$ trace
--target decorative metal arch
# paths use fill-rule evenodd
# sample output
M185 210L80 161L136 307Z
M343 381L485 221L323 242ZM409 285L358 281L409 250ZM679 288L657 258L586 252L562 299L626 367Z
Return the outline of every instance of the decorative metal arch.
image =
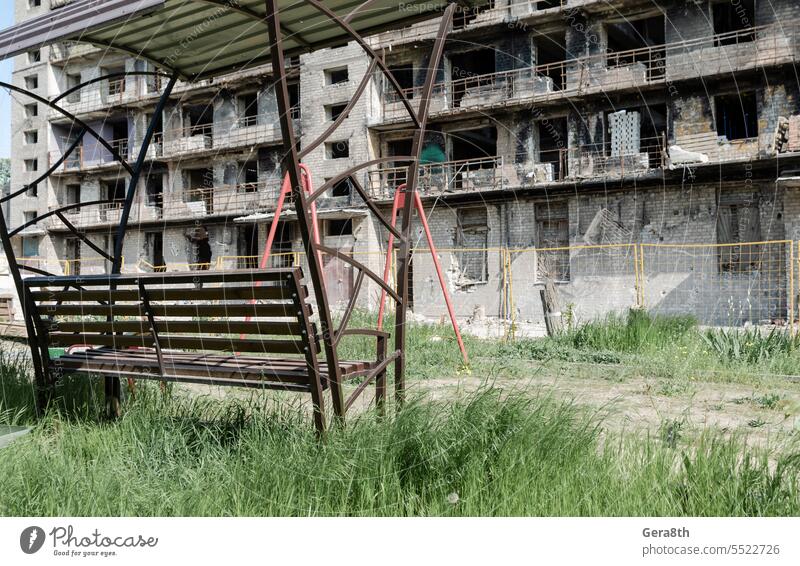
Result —
M446 36L452 26L456 4L451 4L444 10L419 101L419 107L415 110L402 88L381 57L350 23L369 9L376 0L365 0L342 18L318 0L303 0L334 23L370 57L370 65L341 116L317 138L301 150L297 146L291 114L283 45L286 34L298 42L297 32L282 26L276 0L266 0L266 16L242 8L236 11L266 25L279 114L283 146L282 168L290 181L294 204L320 320L320 335L323 343L335 416L341 417L372 380L390 364L394 362L396 399L402 404L405 388L405 355L406 323L409 288L408 278L411 249L411 225L413 198L405 199L400 230L393 226L353 175L364 168L398 160L409 163L405 190L412 197L417 189L419 164L435 79L441 63ZM48 100L10 84L0 82L0 87L26 95L58 112L80 128L78 138L66 150L59 161L38 179L0 201L9 201L46 179L67 159L87 133L95 138L130 175L113 253L109 255L93 245L64 215L66 210L111 202L101 200L65 206L45 213L10 232L5 218L0 208L0 237L22 305L39 394L39 407L44 407L53 382L42 362L48 355L41 350L46 342L36 335L41 322L24 290L21 273L23 269L42 275L52 275L43 270L20 265L14 254L11 237L47 217L55 216L64 223L68 230L112 262L111 274L121 272L123 246L131 210L157 122L182 71L158 61L153 62L172 72L146 130L135 164L131 165L94 129L58 104L63 98L91 84L114 77L132 75L166 76L161 73L142 71L114 74L92 79L67 91L54 100ZM374 159L353 167L325 183L308 197L302 189L301 160L333 134L365 92L370 80L378 68L395 92L413 123L414 131L411 156ZM353 180L355 189L378 220L398 240L397 288L392 289L381 276L356 260L313 241L310 205L335 183L348 177ZM341 337L349 335L367 335L385 339L383 332L367 329L352 329L347 327L366 278L371 279L397 303L394 334L395 349L356 388L345 400L337 350ZM339 258L353 266L358 272L355 288L338 327L334 327L323 271L321 254ZM118 403L120 395L119 377L106 377L106 403ZM146 53L129 53L153 61ZM224 4L215 0L195 0L211 4Z
M170 75L149 71L133 71L122 73L115 73L93 78L67 90L51 101L10 83L0 82L0 87L26 96L61 114L80 129L76 137L63 152L60 158L36 179L10 194L0 198L0 204L11 201L47 180L69 157L79 146L87 134L95 138L111 155L113 159L131 175L122 211L121 219L116 231L116 243L112 256L99 248L81 231L68 220L64 213L70 210L111 203L110 199L88 201L67 205L45 212L15 228L10 230L3 211L0 206L0 242L8 260L9 268L21 305L31 352L37 389L37 409L41 410L47 405L53 382L42 361L48 357L42 350L44 342L37 334L37 329L41 327L41 322L24 290L22 279L22 270L44 276L55 276L45 270L18 263L11 238L49 217L56 216L72 234L112 263L111 273L119 273L122 265L122 248L137 187L157 122L177 80L177 74ZM143 140L136 163L132 167L101 134L59 104L64 98L92 84L112 79L136 75L159 76L170 77L168 84L161 94ZM106 394L119 399L120 387L118 378L106 377Z
M356 190L376 217L399 241L397 289L393 290L385 284L383 278L362 264L329 248L314 242L309 214L310 204L337 182L368 166L386 162L387 158L373 160L351 168L325 183L308 198L302 190L300 164L302 157L325 141L337 128L343 119L337 121L302 151L297 148L293 123L290 117L290 107L281 30L280 15L275 0L266 0L267 19L273 70L277 81L276 90L283 144L282 166L290 179L297 218L307 257L318 309L335 415L343 417L347 409L370 382L370 375L360 384L348 399L344 398L341 374L339 369L337 347L341 337L348 334L369 332L362 329L348 330L347 325L362 288L363 277L368 277L389 293L396 303L395 330L395 350L387 357L386 364L395 361L395 393L398 404L403 402L405 389L405 346L408 297L408 270L410 259L411 222L413 198L406 198L400 232L390 227L391 223L380 211L360 184L356 183ZM415 111L399 84L380 56L349 23L359 13L369 8L372 0L365 1L342 18L317 0L306 1L344 30L366 53L372 59L367 73L370 77L378 66L401 100L415 127L411 156L402 159L409 162L406 191L412 196L417 189L418 169L428 118L431 95L444 50L445 39L452 25L455 4L449 5L443 13L420 98L419 109ZM356 268L358 273L355 287L339 327L334 328L323 272L319 257L320 253L335 256ZM346 108L350 111L365 90L368 79L363 79Z

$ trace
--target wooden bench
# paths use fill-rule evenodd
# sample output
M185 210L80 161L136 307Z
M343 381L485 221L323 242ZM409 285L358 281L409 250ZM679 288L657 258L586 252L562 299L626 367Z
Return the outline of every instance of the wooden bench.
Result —
M359 329L347 333L372 335L378 341L375 360L336 362L340 371L329 371L327 363L319 360L320 341L300 268L243 271L228 273L197 272L59 277L33 277L24 280L25 293L33 315L39 347L51 384L67 373L82 373L106 377L107 400L110 386L119 389L119 378L148 379L175 382L310 392L313 401L315 426L320 433L325 427L323 392L333 385L341 389L341 379L363 378L354 395L360 394L373 379L376 384L376 402L382 405L385 395L387 333ZM86 349L51 359L47 347L67 347L85 344ZM119 395L108 409L112 414L119 414Z

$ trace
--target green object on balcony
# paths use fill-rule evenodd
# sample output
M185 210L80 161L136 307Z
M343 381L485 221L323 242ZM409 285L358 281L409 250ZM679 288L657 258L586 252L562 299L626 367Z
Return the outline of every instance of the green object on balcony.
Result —
M423 165L435 163L441 163L446 161L446 156L442 148L436 144L428 144L424 146L420 156L420 165Z

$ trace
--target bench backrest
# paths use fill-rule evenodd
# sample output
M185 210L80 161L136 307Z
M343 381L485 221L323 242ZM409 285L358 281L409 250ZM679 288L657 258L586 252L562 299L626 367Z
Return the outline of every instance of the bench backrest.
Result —
M37 277L24 280L25 291L37 325L37 334L51 346L93 345L120 349L136 347L202 351L240 352L274 354L317 354L319 347L315 329L309 319L312 314L300 267L223 273L215 272L193 272L61 277Z

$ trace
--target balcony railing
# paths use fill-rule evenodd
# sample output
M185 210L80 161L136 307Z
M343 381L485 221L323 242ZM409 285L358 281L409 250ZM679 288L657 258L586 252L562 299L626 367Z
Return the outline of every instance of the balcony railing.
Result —
M503 157L487 157L487 158L436 163L422 165L419 170L418 192L427 195L460 192L470 192L502 189L507 184L503 172ZM388 200L392 198L396 189L406 182L408 166L400 166L369 172L369 189L372 197L381 200Z
M143 222L165 220L184 220L217 216L246 215L273 210L277 202L281 183L277 178L270 181L191 189L159 196L141 195L131 210L131 222ZM73 225L80 227L114 224L118 222L124 200L114 202L87 206L68 211L64 214ZM52 230L66 229L57 217L49 217L47 227Z
M279 125L272 123L264 123L264 119L259 117L249 117L238 122L237 127L226 129L210 124L206 124L177 129L154 134L147 155L148 159L161 159L196 154L219 152L228 149L253 146L261 144L274 144L280 141ZM114 160L108 151L98 144L94 144L91 153L82 145L75 149L58 171L63 172L79 171L113 164ZM138 145L132 145L127 138L108 142L123 158L132 157L131 148L138 152ZM63 151L51 151L48 160L51 165L61 158ZM66 148L70 145L69 140L62 140L61 146Z
M558 62L487 74L459 77L435 85L431 105L431 114L452 113L471 108L512 105L562 97L638 88L696 78L794 62L798 51L796 39L800 36L800 22L783 25L769 25L680 42L623 51L609 52ZM408 116L395 91L384 86L384 121L407 120ZM412 101L420 97L422 86L404 89L403 94Z
M95 144L90 151L83 145L76 147L67 158L54 173L77 172L109 166L119 165L107 149L99 144ZM128 139L119 139L108 142L122 158L127 159L130 157L130 148ZM48 167L50 167L62 157L63 151L53 151L48 154L49 162ZM61 142L63 147L67 147L71 144L65 140Z
M541 12L546 12L552 10L561 10L567 7L577 7L599 2L602 0L490 0L480 7L470 10L458 10L454 16L453 31L457 32L472 27L494 24L500 22L514 21ZM368 38L373 47L385 47L429 38L437 32L439 25L439 21L435 19L425 21L403 29L380 33Z

